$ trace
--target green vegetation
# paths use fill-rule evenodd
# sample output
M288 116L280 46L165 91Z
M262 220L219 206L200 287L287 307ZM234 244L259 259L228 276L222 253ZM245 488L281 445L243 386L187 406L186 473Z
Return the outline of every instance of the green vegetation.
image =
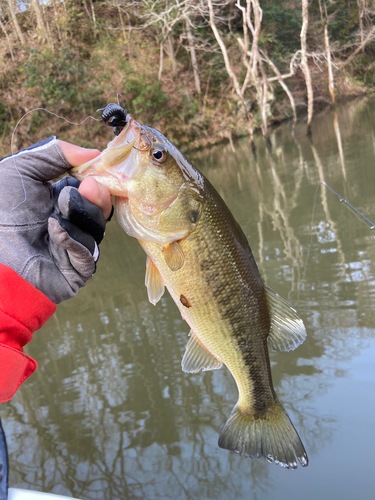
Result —
M99 3L92 0L39 1L0 0L0 58L2 62L0 72L0 153L9 154L11 133L18 120L33 108L45 108L74 122L80 122L89 115L100 118L100 108L117 99L133 115L143 122L159 128L183 149L217 142L226 137L248 133L246 118L250 116L255 129L260 128L262 111L266 110L268 125L292 117L291 105L272 68L263 60L265 78L272 78L267 87L266 104L261 105L259 81L250 80L244 91L242 101L234 91L233 80L229 75L220 49L211 27L207 1L175 0L152 2L148 0L107 0ZM373 25L375 6L373 0L338 0L334 3L321 1L328 30L333 66L336 101L374 90L375 82L375 30ZM302 18L300 1L260 0L263 15L259 40L260 54L267 54L283 76L290 72L290 62L294 61L292 76L283 79L293 95L298 114L302 117L306 112L306 86L299 55ZM86 145L103 147L111 136L111 131L92 119L73 129L64 121L42 111L29 114L21 123L15 137L15 150L51 134ZM307 34L308 63L312 77L315 107L329 104L327 57L323 34L323 25L318 0L309 5L309 26ZM224 0L214 5L215 23L226 47L233 70L241 85L246 77L246 66L238 39L244 39L242 16L234 0ZM252 0L254 17L257 2Z

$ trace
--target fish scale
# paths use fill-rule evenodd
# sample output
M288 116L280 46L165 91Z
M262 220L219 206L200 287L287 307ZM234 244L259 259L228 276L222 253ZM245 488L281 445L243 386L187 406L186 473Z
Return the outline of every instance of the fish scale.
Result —
M275 402L267 345L267 338L270 326L269 313L263 284L246 238L229 211L211 185L206 181L206 195L203 214L195 231L180 243L185 255L184 267L177 271L171 271L165 262L161 245L141 243L146 252L156 265L170 293L192 330L203 346L226 365L236 380L240 395L240 407L255 416ZM181 293L190 301L191 307L186 309L180 300Z

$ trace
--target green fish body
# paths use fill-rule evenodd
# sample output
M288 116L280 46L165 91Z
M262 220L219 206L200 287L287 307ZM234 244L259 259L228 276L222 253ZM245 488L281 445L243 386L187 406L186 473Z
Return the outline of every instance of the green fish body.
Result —
M145 283L150 301L155 305L167 288L191 329L190 336L182 362L182 369L189 373L220 368L224 364L229 370L237 383L239 398L219 437L219 446L251 458L263 457L287 468L297 468L296 456L303 467L308 464L307 455L299 436L277 397L273 387L268 348L284 351L294 349L304 341L306 334L303 323L291 306L264 284L245 236L224 202L209 182L162 134L131 119L121 134L100 157L76 170L74 175L81 180L89 174L107 186L116 197L116 212L119 222L128 234L137 238L147 255Z

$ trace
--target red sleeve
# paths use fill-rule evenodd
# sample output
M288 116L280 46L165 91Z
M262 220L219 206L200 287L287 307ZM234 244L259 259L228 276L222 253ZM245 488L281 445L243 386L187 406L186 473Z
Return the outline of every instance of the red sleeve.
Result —
M53 315L57 306L41 292L10 268L0 263L0 403L7 401L13 396L22 382L36 370L37 364L33 358L23 353L23 346L32 340L32 333L41 328L46 321Z

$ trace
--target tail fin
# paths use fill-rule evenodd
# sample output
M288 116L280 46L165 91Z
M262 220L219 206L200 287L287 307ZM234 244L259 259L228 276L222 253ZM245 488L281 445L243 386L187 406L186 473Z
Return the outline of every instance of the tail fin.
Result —
M252 416L241 412L236 404L222 430L219 439L219 446L250 458L261 457L265 458L270 462L274 462L284 468L293 469L297 468L296 456L303 467L308 465L308 458L306 452L299 436L282 405L277 400L269 409L266 415L261 418L256 418Z

